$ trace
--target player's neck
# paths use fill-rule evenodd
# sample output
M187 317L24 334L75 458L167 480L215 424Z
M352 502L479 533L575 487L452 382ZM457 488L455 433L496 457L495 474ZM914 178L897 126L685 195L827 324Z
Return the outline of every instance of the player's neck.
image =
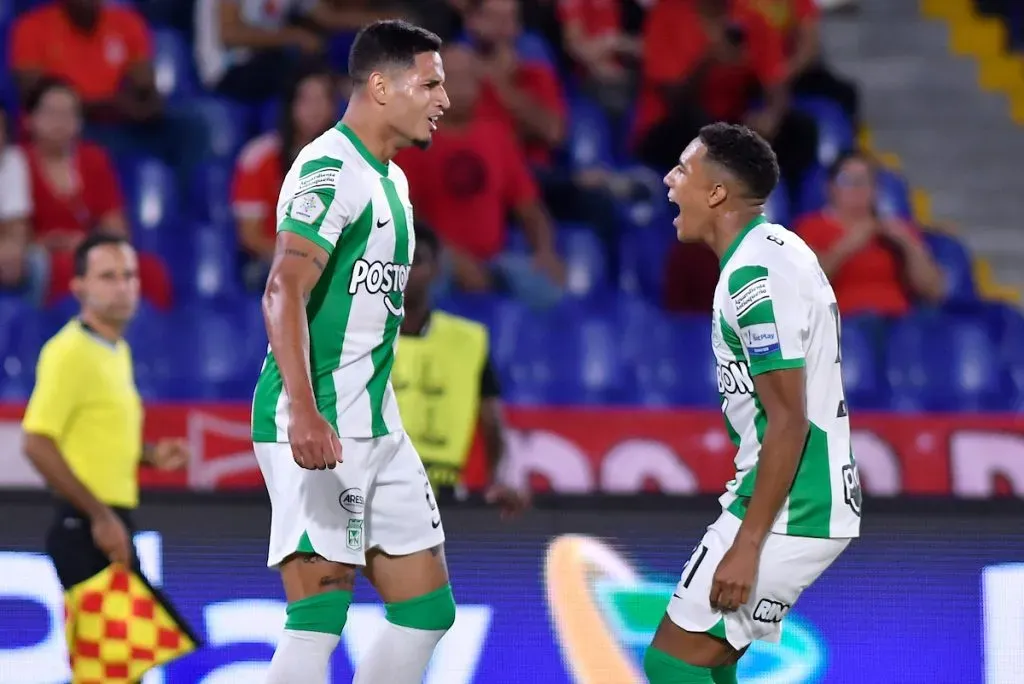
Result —
M400 146L397 137L387 131L386 127L380 120L370 116L352 101L341 122L353 132L369 153L381 163L386 164L395 156Z
M742 237L757 219L763 217L763 207L745 207L741 209L726 212L716 219L711 237L711 247L721 262L727 254L732 252L735 245Z

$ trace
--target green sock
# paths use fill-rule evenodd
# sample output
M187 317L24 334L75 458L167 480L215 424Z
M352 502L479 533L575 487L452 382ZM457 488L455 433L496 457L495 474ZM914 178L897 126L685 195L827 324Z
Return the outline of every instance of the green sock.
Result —
M714 684L738 684L737 675L737 664L716 667L712 669L711 673Z
M651 684L715 684L718 680L713 680L710 669L691 665L652 647L647 647L644 658L644 671Z

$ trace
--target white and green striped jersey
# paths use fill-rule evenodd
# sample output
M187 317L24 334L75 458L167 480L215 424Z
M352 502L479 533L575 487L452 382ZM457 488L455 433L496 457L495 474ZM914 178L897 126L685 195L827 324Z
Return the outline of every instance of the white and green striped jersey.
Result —
M843 389L840 346L841 322L834 292L813 251L796 235L760 216L747 225L721 258L721 275L715 291L712 342L717 365L717 379L727 431L738 449L735 459L736 474L720 500L724 508L742 518L754 488L767 418L752 379L757 375L781 369L804 368L806 409L810 427L794 482L772 531L779 534L825 538L848 538L860 536L861 490L851 444L849 417Z
M278 230L298 234L326 250L330 258L306 305L309 326L311 379L319 411L346 438L377 437L402 429L398 406L391 384L391 373L400 325L404 315L404 292L416 243L407 180L396 164L377 161L348 127L340 123L302 149L283 181L277 208ZM277 363L269 349L253 395L252 437L255 442L287 442L289 404Z

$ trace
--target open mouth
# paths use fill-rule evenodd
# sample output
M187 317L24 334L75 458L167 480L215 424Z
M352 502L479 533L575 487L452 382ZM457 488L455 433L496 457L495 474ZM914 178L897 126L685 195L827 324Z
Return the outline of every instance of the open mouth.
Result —
M437 130L438 126L438 121L442 114L438 114L428 118L429 125L432 132Z

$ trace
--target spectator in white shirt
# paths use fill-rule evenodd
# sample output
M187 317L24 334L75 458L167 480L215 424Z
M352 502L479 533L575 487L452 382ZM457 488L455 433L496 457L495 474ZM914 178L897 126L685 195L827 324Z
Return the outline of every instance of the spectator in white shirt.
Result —
M29 219L32 213L32 205L28 165L23 153L18 147L8 144L6 113L0 109L0 293L22 295L34 303L39 304L45 295L48 276L48 260L44 251L31 246L31 230Z

